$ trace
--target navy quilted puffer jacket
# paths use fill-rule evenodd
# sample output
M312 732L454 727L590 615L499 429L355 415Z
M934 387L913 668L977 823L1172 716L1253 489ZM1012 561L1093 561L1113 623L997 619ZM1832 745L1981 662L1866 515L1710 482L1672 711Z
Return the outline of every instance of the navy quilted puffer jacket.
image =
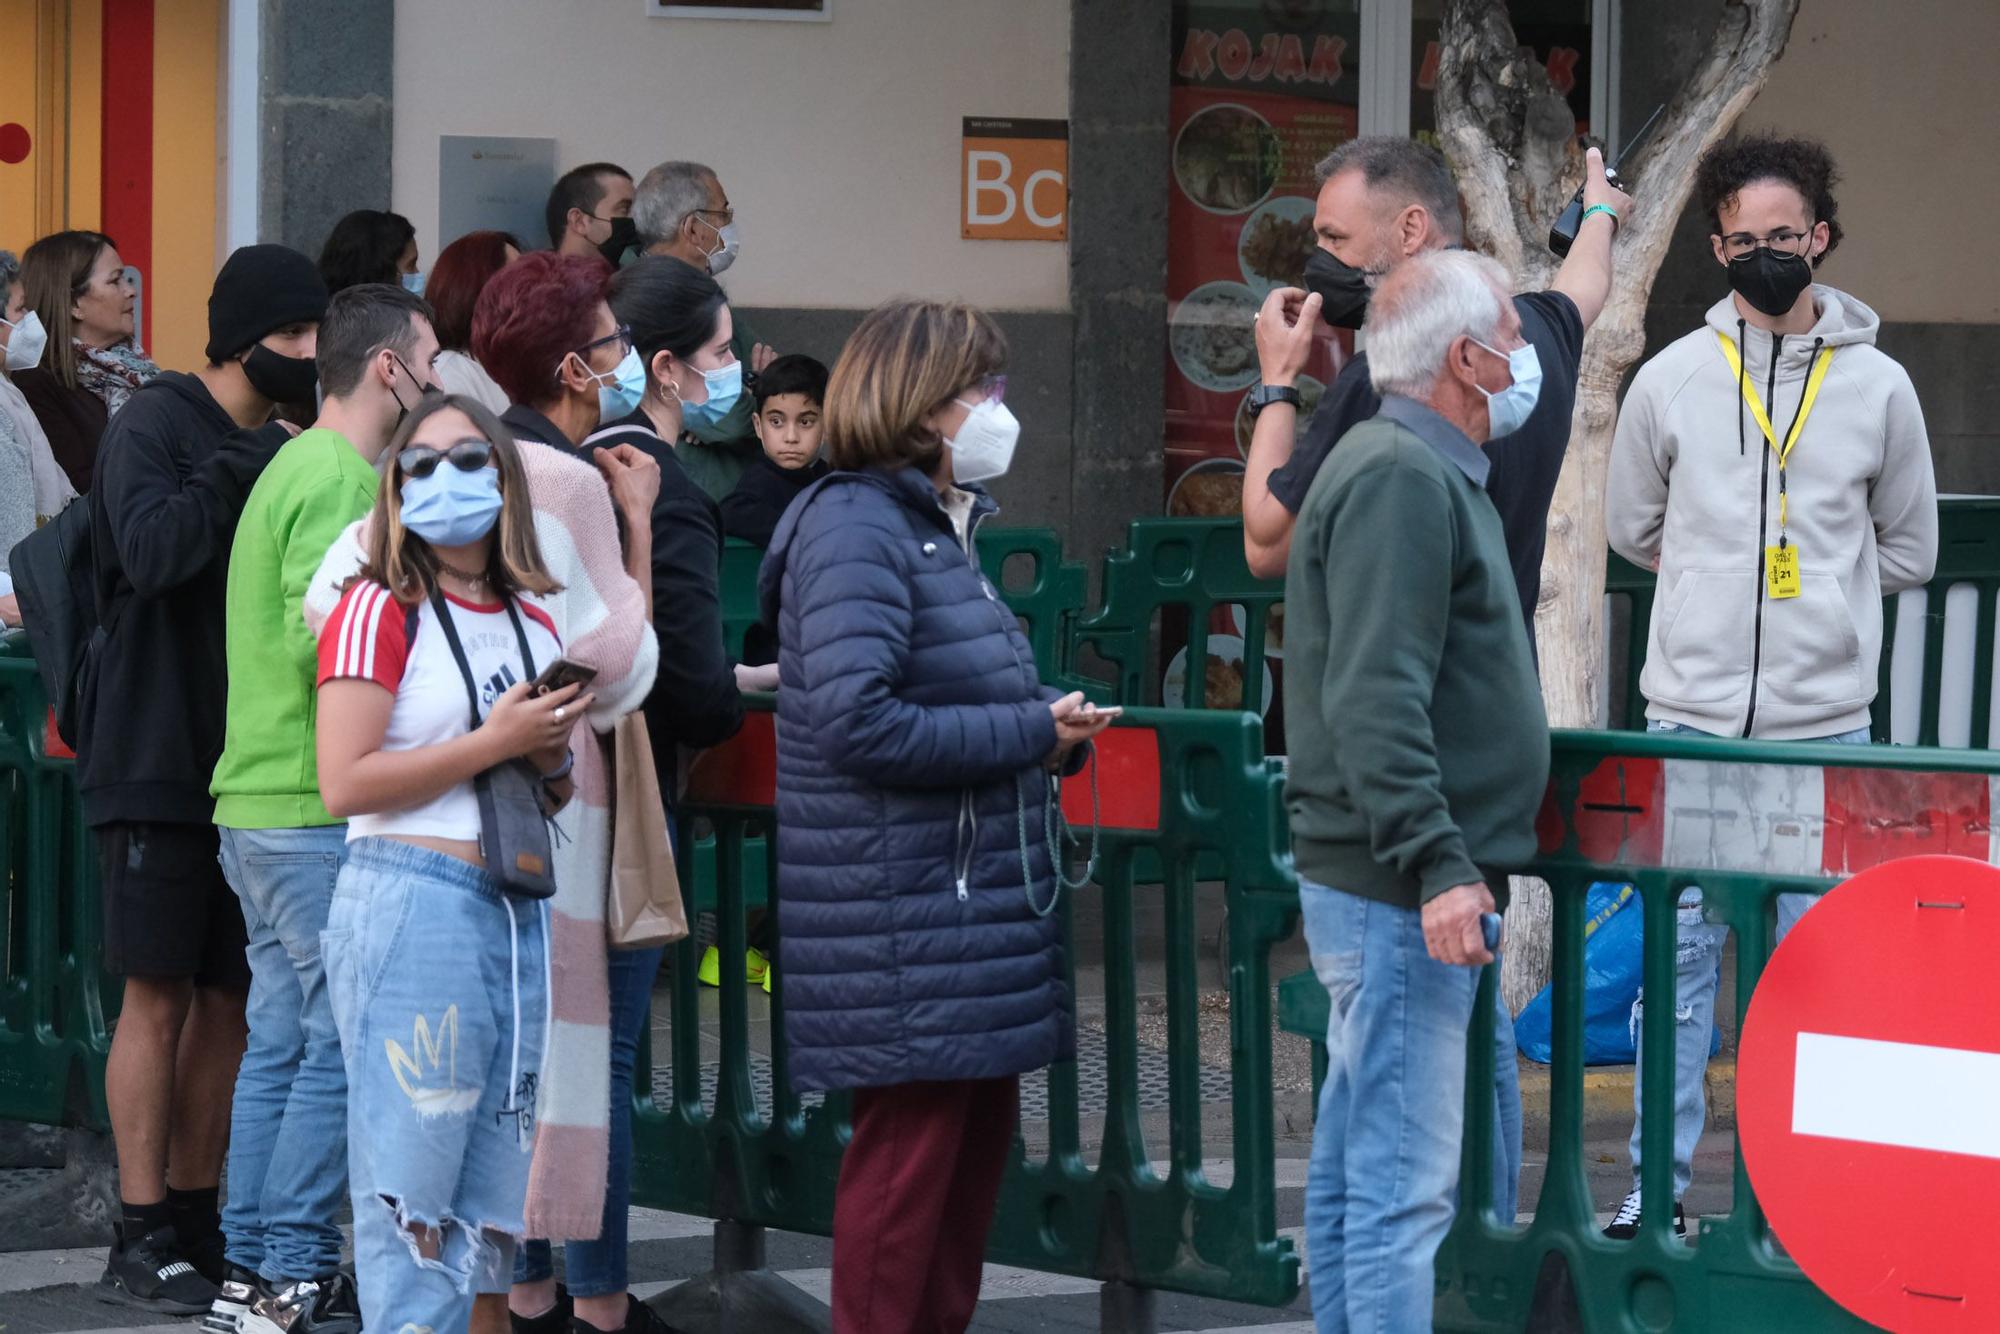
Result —
M968 551L977 523L997 507L978 491L963 546L932 484L916 469L833 473L800 495L782 519L761 571L760 594L765 620L779 628L781 681L777 718L778 912L791 1080L800 1091L1002 1076L1037 1069L1074 1053L1073 1006L1058 916L1037 916L1057 892L1043 822L1051 787L1042 765L1057 737L1029 644Z

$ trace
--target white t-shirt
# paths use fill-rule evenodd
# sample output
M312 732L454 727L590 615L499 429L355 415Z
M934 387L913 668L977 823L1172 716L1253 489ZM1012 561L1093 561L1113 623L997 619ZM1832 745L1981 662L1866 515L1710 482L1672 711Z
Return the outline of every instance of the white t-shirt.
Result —
M403 604L379 583L358 580L346 591L319 634L318 685L334 679L371 680L393 694L395 700L381 749L408 750L448 741L470 730L470 706L465 681L431 603ZM503 603L476 604L445 594L478 693L482 719L500 694L526 678L519 637ZM468 781L421 805L401 810L354 816L349 823L348 840L399 833L476 842L481 831L473 784ZM535 671L543 670L560 655L560 644L548 614L525 597L516 600Z

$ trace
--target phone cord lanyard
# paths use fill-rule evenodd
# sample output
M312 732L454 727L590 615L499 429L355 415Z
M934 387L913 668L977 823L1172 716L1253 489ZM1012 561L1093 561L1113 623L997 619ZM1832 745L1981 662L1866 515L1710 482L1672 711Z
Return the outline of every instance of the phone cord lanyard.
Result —
M1726 334L1718 331L1717 335L1725 358L1755 421L1778 459L1779 499L1779 548L1788 546L1788 501L1787 468L1789 456L1797 442L1815 403L1836 349L1831 346L1817 349L1802 397L1784 441L1780 444L1766 410L1754 387L1745 377L1741 355L1734 341Z
M1099 853L1101 814L1097 759L1093 743L1085 743L1093 748L1089 765L1091 779L1092 817L1089 855L1080 876L1073 880L1066 874L1063 853L1070 845L1081 846L1081 840L1073 838L1060 806L1061 778L1051 773L1044 799L1043 834L1050 856L1055 888L1046 907L1037 903L1033 893L1033 876L1030 860L1025 795L1021 787L1025 774L1017 775L1017 825L1025 896L1036 918L1046 918L1055 910L1063 892L1080 890L1092 880Z

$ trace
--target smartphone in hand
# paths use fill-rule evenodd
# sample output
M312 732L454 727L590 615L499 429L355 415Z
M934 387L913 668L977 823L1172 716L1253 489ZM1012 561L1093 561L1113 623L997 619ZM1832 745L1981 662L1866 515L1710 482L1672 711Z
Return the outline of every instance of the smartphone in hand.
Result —
M597 669L565 658L558 658L539 674L530 685L530 697L540 697L572 685L587 686L598 674Z

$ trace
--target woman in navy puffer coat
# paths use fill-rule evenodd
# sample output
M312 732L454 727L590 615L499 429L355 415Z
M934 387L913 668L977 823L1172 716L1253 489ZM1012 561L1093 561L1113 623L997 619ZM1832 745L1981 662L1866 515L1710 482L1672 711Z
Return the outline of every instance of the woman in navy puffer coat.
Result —
M763 612L779 631L778 905L790 1078L798 1089L854 1089L853 1128L836 1195L833 1302L835 1334L964 1329L974 1312L985 1240L1016 1120L1016 1076L1074 1054L1073 1006L1058 917L1050 914L1058 888L1045 825L1052 777L1108 719L1041 684L1028 643L977 564L972 536L996 505L970 483L1004 473L1019 427L1001 403L1005 342L988 316L961 305L903 300L870 313L833 371L825 414L834 473L801 494L779 524L761 574Z

